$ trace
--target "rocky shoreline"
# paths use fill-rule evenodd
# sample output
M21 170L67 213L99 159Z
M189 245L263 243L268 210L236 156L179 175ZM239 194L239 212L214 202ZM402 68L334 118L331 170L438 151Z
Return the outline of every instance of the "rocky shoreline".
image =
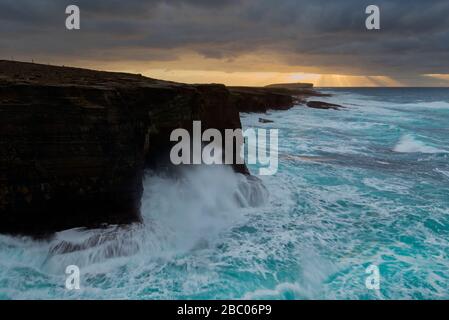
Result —
M170 134L173 129L182 128L191 130L193 120L201 120L203 130L214 128L220 130L241 128L239 112L265 112L270 109L287 109L308 97L321 95L309 87L297 89L274 87L255 88L251 87L226 87L220 84L200 85L190 85L158 80L132 74L105 72L74 68L5 61L0 61L0 233L21 234L36 236L46 235L59 230L77 227L97 227L103 224L126 224L140 221L140 202L142 194L142 181L145 168L163 170L169 166ZM249 174L245 165L234 165L233 169L238 173Z

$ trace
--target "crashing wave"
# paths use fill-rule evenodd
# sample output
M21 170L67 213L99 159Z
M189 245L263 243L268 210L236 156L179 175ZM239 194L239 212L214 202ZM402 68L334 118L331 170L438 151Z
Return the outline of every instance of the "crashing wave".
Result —
M394 151L400 153L424 153L428 154L447 153L448 151L429 146L422 142L417 140L411 135L407 134L402 136L400 140L396 145L393 150Z
M150 255L159 258L207 247L211 239L245 217L241 209L263 205L268 197L267 190L258 178L234 173L231 168L216 166L194 166L184 169L175 177L149 172L144 181L144 190L141 209L143 223L129 226L112 226L102 229L89 230L80 228L59 232L51 242L45 264L49 270L59 269L61 265L75 264L81 267L115 258L126 257L138 254Z

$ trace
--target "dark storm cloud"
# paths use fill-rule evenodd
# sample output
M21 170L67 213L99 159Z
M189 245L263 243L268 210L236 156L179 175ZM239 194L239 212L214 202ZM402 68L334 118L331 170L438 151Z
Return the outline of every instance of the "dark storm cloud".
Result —
M0 0L0 47L2 56L41 56L67 58L81 57L86 59L104 56L111 60L116 59L158 60L177 59L172 53L164 57L150 52L155 49L193 50L209 59L231 59L246 53L254 53L259 50L277 54L285 65L319 67L329 72L402 77L431 73L449 73L449 0L424 1L418 0L399 0L395 1L375 0L308 1L300 0L165 0L139 1L100 0L94 1L82 0L65 2L60 0ZM68 4L76 4L82 9L81 31L69 32L64 28L65 8ZM365 7L370 4L377 4L381 9L381 31L366 31L365 26Z

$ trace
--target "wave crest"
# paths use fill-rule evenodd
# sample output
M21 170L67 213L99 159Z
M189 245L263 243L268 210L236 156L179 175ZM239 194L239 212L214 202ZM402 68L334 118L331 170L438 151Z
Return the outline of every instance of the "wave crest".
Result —
M427 145L421 141L417 140L410 134L405 134L401 138L394 148L393 151L400 153L423 153L430 154L443 153L447 153L448 151L440 149Z

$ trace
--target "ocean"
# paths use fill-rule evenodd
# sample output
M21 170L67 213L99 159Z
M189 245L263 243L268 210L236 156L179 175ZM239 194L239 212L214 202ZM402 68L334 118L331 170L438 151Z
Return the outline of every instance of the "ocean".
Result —
M425 88L358 88L344 89L322 88L330 97L315 99L345 105L346 110L320 110L299 106L286 111L272 111L267 114L242 114L243 128L279 129L279 170L274 176L259 176L265 188L247 182L245 178L224 168L193 167L176 180L149 172L145 178L142 205L143 225L92 230L77 229L60 232L53 239L36 241L25 237L0 236L0 299L449 299L449 89ZM65 269L69 265L78 265L81 272L80 290L67 290ZM379 290L366 287L367 268L373 265L379 269ZM271 123L259 123L260 116L275 121ZM258 165L249 165L251 173L257 172Z

